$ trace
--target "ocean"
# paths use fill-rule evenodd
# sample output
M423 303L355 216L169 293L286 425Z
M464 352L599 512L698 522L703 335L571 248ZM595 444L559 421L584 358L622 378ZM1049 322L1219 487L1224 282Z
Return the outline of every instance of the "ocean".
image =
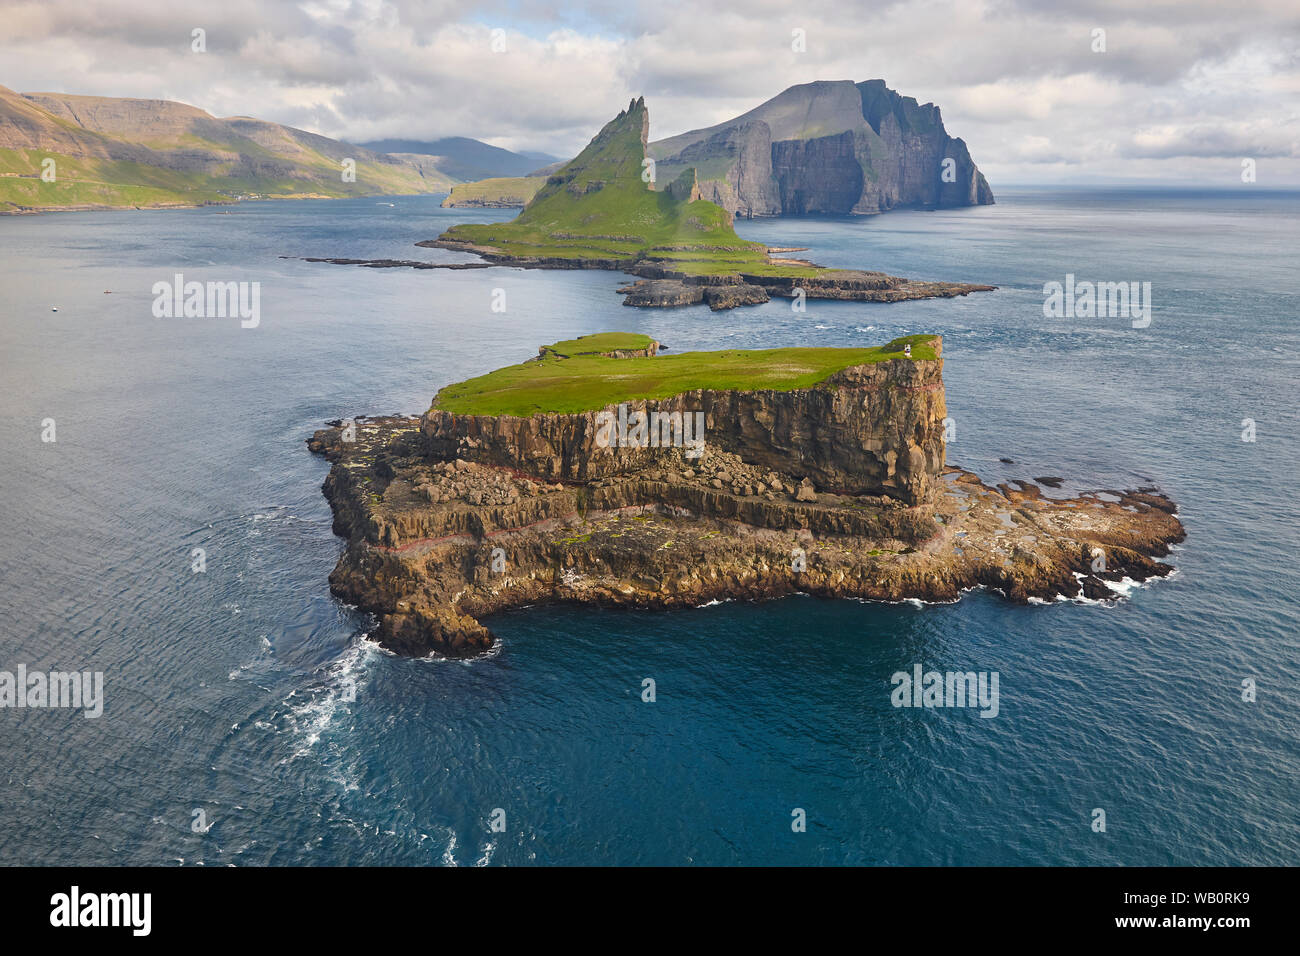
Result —
M461 260L463 256L411 246L457 222L510 218L510 211L441 210L436 197L248 203L232 208L0 217L0 670L103 672L103 716L70 709L0 708L0 860L7 864L364 865L689 864L1045 865L1294 864L1300 861L1299 481L1296 477L1300 194L1232 191L999 189L997 206L843 219L759 220L737 224L744 237L808 249L814 261L914 277L997 284L996 293L892 304L780 301L724 312L622 308L618 272L378 269L310 263L282 255ZM1188 538L1171 557L1178 571L1111 604L1015 606L979 590L950 605L889 605L801 598L663 612L527 607L488 620L501 641L490 655L462 662L395 658L366 639L374 620L330 596L327 578L342 549L320 488L329 466L303 443L328 418L423 411L439 386L532 356L542 344L600 330L645 331L673 349L875 345L915 331L943 334L948 409L956 430L948 458L992 481L1057 474L1090 489L1157 484L1177 501ZM894 708L891 675L915 667L1000 674L1000 711ZM1127 318L1044 318L1043 285L1076 280L1151 282L1152 322L1136 330ZM154 318L154 283L189 280L260 283L260 320ZM642 702L643 679L655 679L656 701Z

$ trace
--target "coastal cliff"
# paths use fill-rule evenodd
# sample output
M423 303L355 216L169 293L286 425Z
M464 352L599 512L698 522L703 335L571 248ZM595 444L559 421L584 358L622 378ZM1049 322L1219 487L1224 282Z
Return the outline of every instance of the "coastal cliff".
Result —
M513 208L526 206L545 182L541 177L515 177L511 178L491 178L469 183L453 185L449 194L440 204L445 208Z
M661 176L670 177L689 165L710 170L700 183L703 195L737 215L748 217L784 215L871 215L902 207L932 208L992 204L995 198L984 176L977 168L964 141L947 133L938 107L895 92L878 79L855 84L850 81L820 81L792 87L758 107L730 121L649 144L649 154L658 161Z
M921 335L872 350L775 350L769 353L686 353L656 358L657 343L580 339L543 349L536 360L442 390L426 415L334 422L308 442L333 463L324 489L347 547L329 580L334 593L378 616L375 638L397 653L459 655L482 652L495 640L480 618L509 608L551 600L645 608L687 607L724 599L762 599L796 593L889 600L956 600L965 589L985 585L1013 600L1115 600L1123 582L1163 576L1173 568L1156 560L1184 535L1173 504L1151 487L1050 499L1031 481L988 487L971 473L944 465L941 340ZM638 382L690 381L700 368L724 379L732 369L769 387L660 388L670 394L637 397ZM660 422L701 422L702 432L665 427L657 444L630 424L657 413Z
M734 454L763 471L781 470L798 461L802 474L819 487L850 495L889 495L914 505L927 497L944 462L943 421L945 414L939 338L928 341L936 356L928 360L899 359L839 370L813 388L789 390L691 389L660 401L627 401L619 411L624 421L639 415L649 420L680 422L688 415L700 413L707 447ZM457 456L486 465L514 470L549 481L578 482L629 474L650 467L664 452L658 444L641 447L600 447L601 410L528 416L455 414L441 409L435 404L423 417L420 426L431 453L444 459Z
M825 268L807 260L782 258L762 244L742 239L735 233L733 209L721 202L718 184L701 173L701 168L679 164L660 191L652 190L654 165L646 156L650 113L640 97L605 125L577 157L550 175L513 222L462 224L418 245L472 254L496 265L549 269L619 269L643 280L620 290L629 306L671 307L706 302L714 310L767 302L772 295L882 302L964 295L994 287L961 282L919 281L869 271ZM861 169L854 167L848 188L856 195L861 192ZM661 177L671 164L660 164Z
M756 108L723 123L648 143L647 154L657 162L658 188L667 188L684 170L698 170L701 197L741 217L824 215L872 215L903 207L938 208L993 204L993 193L963 140L948 135L938 106L901 95L879 81L820 81L791 87ZM488 180L455 191L444 205L483 205L484 195L500 205L525 206L518 184L506 189ZM537 171L528 180L534 190L544 183L547 173Z

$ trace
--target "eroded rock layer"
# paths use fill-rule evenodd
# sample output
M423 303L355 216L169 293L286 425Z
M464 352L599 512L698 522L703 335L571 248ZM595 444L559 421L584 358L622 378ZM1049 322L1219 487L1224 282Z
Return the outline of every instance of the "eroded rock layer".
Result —
M626 403L625 418L640 412L677 423L689 415L703 414L705 447L732 452L752 466L780 472L797 462L799 472L820 487L848 494L887 495L914 505L928 496L944 461L944 400L941 357L930 360L894 360L845 368L813 388L786 390L689 390L665 400ZM424 417L420 426L430 454L444 460L459 457L519 472L546 481L583 482L641 471L663 458L664 447L601 447L599 411L528 416L453 414L434 407ZM929 345L941 356L941 340L936 337ZM659 444L661 431L646 438Z
M489 649L495 639L480 619L506 609L553 600L641 608L687 607L718 600L772 598L795 593L882 600L955 601L965 589L987 585L1013 601L1115 599L1122 583L1167 575L1173 566L1157 561L1185 536L1173 504L1153 487L1049 499L1032 481L988 487L970 472L943 466L940 360L847 368L819 388L786 392L697 392L655 405L661 410L705 405L710 423L704 448L592 448L594 415L451 416L446 413L337 422L315 434L308 445L333 463L323 488L334 512L334 530L349 542L329 581L335 594L378 616L377 640L402 655L467 655Z

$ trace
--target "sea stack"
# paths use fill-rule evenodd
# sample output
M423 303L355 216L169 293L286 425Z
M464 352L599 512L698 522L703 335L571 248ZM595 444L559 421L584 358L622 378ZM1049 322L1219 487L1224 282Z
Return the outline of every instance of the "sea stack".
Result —
M323 487L347 547L329 581L336 595L378 615L377 640L398 653L421 656L479 654L495 642L481 618L504 609L551 601L645 608L689 607L715 600L772 598L795 593L887 600L952 601L972 586L988 586L1013 601L1117 598L1119 582L1163 576L1173 567L1156 560L1184 535L1173 504L1152 487L1051 499L1029 480L987 486L974 474L945 465L942 341L936 336L913 336L873 349L796 349L660 355L652 338L621 333L586 337L545 347L531 361L442 389L425 415L335 422L309 440L334 465Z

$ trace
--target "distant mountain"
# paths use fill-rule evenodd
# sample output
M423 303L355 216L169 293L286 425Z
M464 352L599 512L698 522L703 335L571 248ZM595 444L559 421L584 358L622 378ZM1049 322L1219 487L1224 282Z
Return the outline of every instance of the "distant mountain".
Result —
M993 204L994 198L989 185L972 160L964 141L947 135L937 106L899 95L879 79L858 83L846 81L819 81L792 87L747 113L720 124L649 143L648 154L657 161L656 188L664 189L686 170L695 169L702 196L739 216L826 215L868 215L906 206L928 208ZM520 205L517 198L539 188L563 163L532 170L522 187L516 179L505 192L498 183L477 183L455 190L444 205Z
M731 214L713 204L699 201L686 184L667 192L654 192L642 177L650 117L643 98L637 98L598 132L585 149L546 181L514 220L505 223L465 224L454 226L430 244L495 256L501 261L560 262L574 268L610 268L609 262L632 264L653 252L658 259L674 263L731 256L743 263L764 263L766 247L739 239L734 233Z
M559 171L565 165L567 161L561 159L534 170L527 175L531 178L540 178L544 179Z
M738 237L732 213L702 197L695 168L687 168L662 189L652 189L645 172L650 113L640 96L599 131L584 150L548 178L511 222L463 223L416 245L472 253L494 264L553 269L616 269L642 277L640 281L619 289L627 306L672 307L706 302L713 311L768 302L772 296L884 302L964 295L976 291L991 291L993 286L908 280L878 272L824 268L808 261L775 256L765 244Z
M190 205L232 201L239 198L360 196L446 192L452 179L432 165L421 167L397 158L293 128L246 117L217 118L195 107L173 101L111 98L51 93L20 94L0 85L0 211L26 211L39 209ZM348 160L355 164L355 180L344 179ZM53 182L41 178L43 169L53 169Z
M436 159L437 168L454 180L465 181L502 177L523 177L542 166L555 162L558 158L541 152L514 152L465 137L448 137L430 141L399 139L384 139L359 144L376 152L395 154L417 154Z
M944 207L994 203L992 191L975 165L964 142L947 135L937 105L919 103L886 87L884 80L846 81L818 81L795 86L739 117L705 129L696 130L649 144L649 154L658 162L657 183L670 183L684 169L696 167L703 196L741 216L880 213L899 206Z

